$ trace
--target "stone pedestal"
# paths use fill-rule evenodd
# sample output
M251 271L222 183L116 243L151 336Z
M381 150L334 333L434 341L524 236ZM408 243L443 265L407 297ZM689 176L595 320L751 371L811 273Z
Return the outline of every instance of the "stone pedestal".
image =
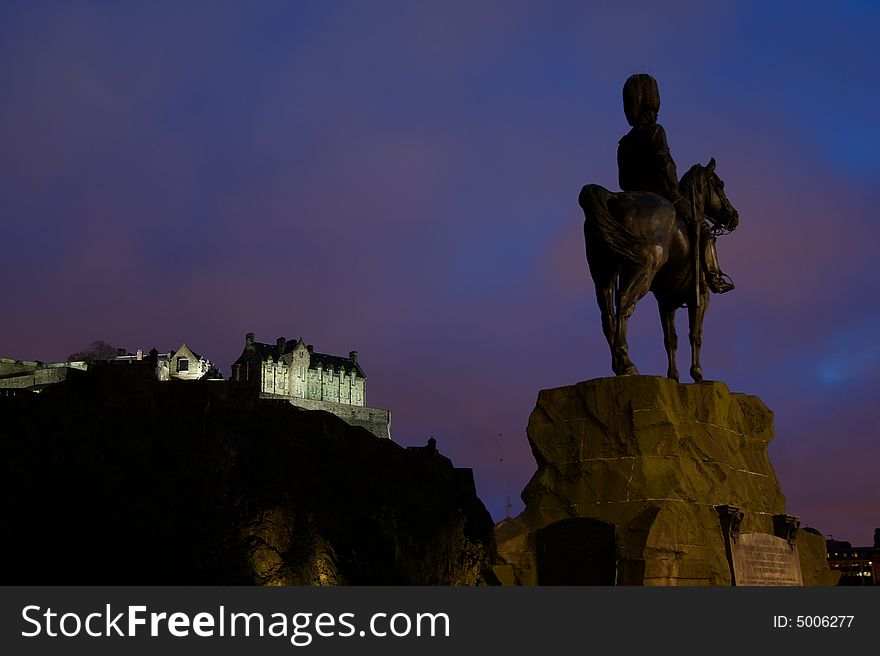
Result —
M741 531L774 534L774 516L785 515L785 500L766 450L773 436L773 414L758 397L731 393L722 381L683 385L661 377L628 376L590 380L572 386L541 391L528 425L528 437L539 468L521 494L527 506L519 517L501 522L496 529L499 557L498 578L512 584L533 585L561 583L566 561L571 562L574 583L613 581L620 585L731 585L731 571L717 506L730 505L742 509ZM831 584L834 580L824 560L824 539L798 530L804 585ZM597 542L603 525L612 526L616 560L607 559L608 546ZM582 568L581 555L603 554L591 567ZM589 522L571 522L576 517Z

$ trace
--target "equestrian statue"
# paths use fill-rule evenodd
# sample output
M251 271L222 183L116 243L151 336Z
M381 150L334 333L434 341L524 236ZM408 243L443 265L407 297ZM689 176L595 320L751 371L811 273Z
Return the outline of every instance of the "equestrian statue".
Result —
M695 382L703 381L700 360L702 326L711 292L722 294L735 288L719 268L715 237L737 228L738 214L724 194L724 184L716 174L714 157L706 166L694 165L679 181L663 127L656 122L660 104L657 82L649 74L636 74L627 79L623 91L625 115L632 128L619 142L617 155L621 193L613 193L598 185L586 185L580 192L579 203L585 214L584 230L587 261L595 286L603 330L611 351L613 372L617 375L633 375L638 373L628 354L626 328L637 302L651 290L658 303L668 361L667 377L679 380L676 362L677 337L674 319L676 309L687 306L692 355L690 373Z

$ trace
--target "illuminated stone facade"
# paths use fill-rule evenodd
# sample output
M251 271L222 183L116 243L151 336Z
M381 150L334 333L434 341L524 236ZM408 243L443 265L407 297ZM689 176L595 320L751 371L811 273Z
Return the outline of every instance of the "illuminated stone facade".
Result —
M203 378L219 379L220 375L209 360L193 351L184 343L176 352L158 353L155 349L148 354L144 354L141 348L134 353L127 353L123 350L117 355L116 362L130 362L155 361L157 380L166 381L174 379L185 380L199 380Z
M302 339L290 341L280 336L274 345L255 341L253 333L247 333L243 354L232 364L232 381L247 382L257 387L261 396L268 398L283 398L304 409L329 411L351 424L363 426L379 437L390 437L390 411L366 407L366 380L355 350L345 357L316 353L311 345L306 345Z

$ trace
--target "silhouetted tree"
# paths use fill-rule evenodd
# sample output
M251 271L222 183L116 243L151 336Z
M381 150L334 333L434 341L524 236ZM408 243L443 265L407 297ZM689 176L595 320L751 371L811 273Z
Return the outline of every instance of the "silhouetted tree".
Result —
M67 361L83 361L92 362L104 360L111 360L115 358L117 354L117 349L106 342L98 340L91 343L87 349L81 352L74 353L68 356Z

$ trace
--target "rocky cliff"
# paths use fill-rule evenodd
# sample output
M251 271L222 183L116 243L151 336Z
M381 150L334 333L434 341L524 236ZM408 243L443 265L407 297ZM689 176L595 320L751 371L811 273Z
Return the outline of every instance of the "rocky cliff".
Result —
M773 414L758 397L731 393L723 383L680 384L662 377L628 376L592 380L572 386L541 391L528 425L528 436L538 468L521 495L527 506L519 517L501 523L496 532L501 563L497 573L506 583L530 585L571 581L578 574L561 566L569 550L580 549L573 562L580 562L591 552L595 569L581 574L598 582L640 585L730 585L731 577L716 505L739 506L744 512L742 532L774 533L772 515L785 514L785 500L766 450L773 436ZM833 579L824 560L824 542L820 536L799 531L797 540L805 584L831 583Z
M4 584L225 584L298 585L377 584L479 585L495 558L491 517L476 496L470 470L457 469L433 448L406 449L347 424L329 413L300 410L285 402L257 401L248 390L223 382L159 382L136 366L105 367L36 395L0 398L0 484L2 516L0 580Z

